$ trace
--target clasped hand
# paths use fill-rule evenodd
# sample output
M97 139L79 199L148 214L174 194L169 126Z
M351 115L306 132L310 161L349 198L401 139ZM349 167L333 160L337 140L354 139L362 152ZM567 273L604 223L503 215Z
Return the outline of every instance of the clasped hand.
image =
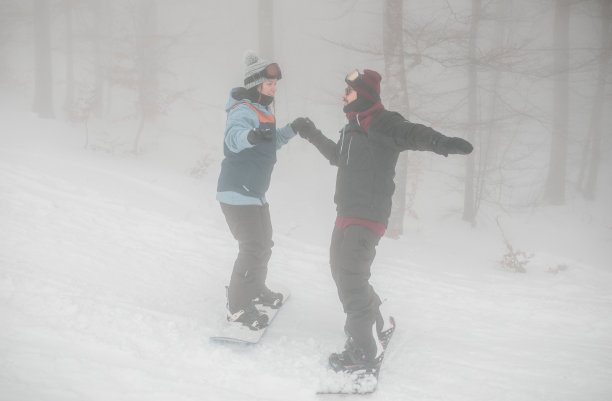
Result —
M290 124L295 133L296 132L303 138L308 138L317 129L315 123L307 117L300 117L296 119Z

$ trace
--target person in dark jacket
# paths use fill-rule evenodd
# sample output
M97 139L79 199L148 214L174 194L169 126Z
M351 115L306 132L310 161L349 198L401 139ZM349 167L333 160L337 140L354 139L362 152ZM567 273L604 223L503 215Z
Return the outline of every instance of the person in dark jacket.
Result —
M371 266L376 253L375 249L387 227L395 186L394 182L395 168L400 152L407 150L431 151L444 156L451 154L470 154L474 147L464 139L447 137L429 127L408 121L398 113L384 109L380 97L381 74L367 69L362 72L355 70L345 77L347 85L343 96L344 108L348 121L341 131L341 136L337 143L325 137L309 118L300 118L295 121L295 128L302 137L309 140L331 164L338 167L334 200L337 207L337 216L331 239L330 254L331 271L346 317L344 329L348 336L344 351L330 355L330 364L337 370L355 370L372 368L383 350L378 336L383 330L384 321L379 308L381 300L369 282Z
M238 242L239 252L234 264L227 292L228 321L242 324L255 331L268 325L268 316L257 308L257 303L278 308L283 301L281 293L270 290L266 285L268 262L272 253L272 227L268 202L265 195L269 187L273 168L276 162L276 151L296 135L290 123L277 129L274 115L270 107L274 99L277 82L282 76L279 64L260 59L255 53L248 51L245 56L245 67L244 87L232 88L226 108L227 118L224 140L224 156L218 181L216 198L219 202L231 233Z

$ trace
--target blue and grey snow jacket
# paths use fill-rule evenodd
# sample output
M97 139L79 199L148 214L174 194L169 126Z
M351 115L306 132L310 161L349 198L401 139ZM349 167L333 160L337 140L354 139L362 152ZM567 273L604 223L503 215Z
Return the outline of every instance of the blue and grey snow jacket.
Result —
M274 116L268 107L253 102L241 95L246 91L242 88L235 88L231 91L229 100L226 106L227 118L226 127L224 135L224 155L217 187L217 200L223 203L243 205L248 204L266 204L265 194L269 187L272 172L276 159L276 151L294 137L295 133L289 124L277 130ZM257 127L273 129L274 133L271 141L266 141L253 145L247 140L248 132Z

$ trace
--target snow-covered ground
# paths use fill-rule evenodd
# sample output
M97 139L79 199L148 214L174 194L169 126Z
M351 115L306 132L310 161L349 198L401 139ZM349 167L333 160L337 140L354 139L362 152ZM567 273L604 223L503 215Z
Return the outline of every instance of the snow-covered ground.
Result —
M332 193L334 169L321 163L319 188L302 190L298 184L313 172L306 169L283 173L283 163L300 164L303 148L294 143L280 158L270 196L276 242L268 280L288 286L293 294L259 345L244 347L211 343L208 339L222 323L226 284L237 249L214 199L217 166L200 180L142 157L127 157L83 149L82 134L59 123L38 120L25 113L2 113L0 135L0 401L140 400L314 400L329 354L343 345L343 316L327 266L328 241L333 219ZM591 205L574 199L566 206L502 215L501 222L507 239L517 248L531 255L525 275L502 269L498 263L507 249L493 218L483 217L478 227L471 228L446 210L460 210L461 197L438 197L424 184L419 200L419 221L408 220L406 234L399 240L382 239L373 270L373 283L398 323L376 393L366 398L377 400L505 400L604 401L612 399L612 220L609 181L600 201Z

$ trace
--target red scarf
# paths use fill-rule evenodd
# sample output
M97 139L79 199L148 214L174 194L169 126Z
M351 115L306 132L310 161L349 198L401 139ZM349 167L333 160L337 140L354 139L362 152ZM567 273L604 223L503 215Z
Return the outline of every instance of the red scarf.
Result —
M375 112L384 108L380 99L379 101L369 108L364 111L358 112L347 112L346 116L349 121L355 121L369 134L370 125Z

